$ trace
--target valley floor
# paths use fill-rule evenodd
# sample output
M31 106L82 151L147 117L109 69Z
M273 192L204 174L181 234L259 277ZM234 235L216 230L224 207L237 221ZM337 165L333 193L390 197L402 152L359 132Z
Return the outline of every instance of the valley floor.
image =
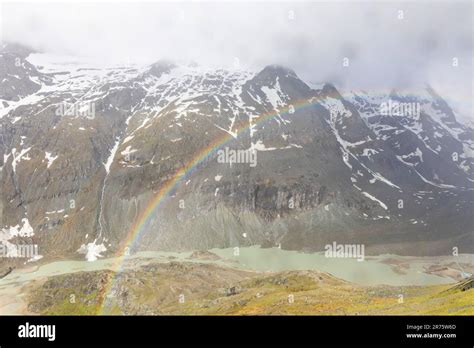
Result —
M473 256L463 255L461 264L447 257L429 259L386 256L377 259L378 263L389 266L396 275L409 274L409 269L424 269L420 279L429 280L427 284L409 285L395 277L391 284L388 278L381 278L380 284L365 284L348 280L317 269L304 270L298 269L284 270L280 264L277 270L255 270L256 264L244 258L245 266L234 259L220 257L227 252L204 251L184 254L168 253L146 253L124 260L118 273L114 270L117 264L117 259L104 259L96 262L64 261L44 265L35 268L16 270L0 281L0 314L93 315L99 314L130 315L313 315L474 315L474 301L473 278L462 279L456 270L459 264L465 272L472 272L473 264L468 262ZM374 271L369 265L365 272ZM428 275L436 278L422 278ZM275 251L262 250L266 253Z

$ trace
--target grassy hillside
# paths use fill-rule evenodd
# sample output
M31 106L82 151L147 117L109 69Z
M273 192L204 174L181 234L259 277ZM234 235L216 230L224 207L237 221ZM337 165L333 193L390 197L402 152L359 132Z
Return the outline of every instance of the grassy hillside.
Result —
M162 314L209 315L371 315L377 314L388 315L474 315L474 291L471 279L458 286L446 285L397 287L393 286L361 286L338 279L326 273L315 271L294 271L274 273L261 273L232 269L209 264L171 262L166 264L153 263L116 275L110 271L85 272L51 277L37 285L28 295L28 310L35 313L84 315L104 313L109 314L141 314L158 315ZM105 290L113 279L111 290L105 295ZM99 310L105 298L104 311Z

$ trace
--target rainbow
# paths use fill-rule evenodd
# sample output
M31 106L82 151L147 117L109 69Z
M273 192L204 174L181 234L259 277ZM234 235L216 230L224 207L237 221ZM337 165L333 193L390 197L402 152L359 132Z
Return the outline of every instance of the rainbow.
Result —
M138 217L128 232L126 237L119 247L117 251L111 268L114 274L103 289L99 299L99 314L103 314L106 307L106 298L110 293L115 283L121 269L126 256L126 249L130 250L139 238L152 218L157 215L157 212L164 203L168 197L172 196L180 184L194 173L199 168L213 158L217 151L237 138L252 126L260 125L278 116L287 115L320 103L321 98L316 96L309 99L299 100L277 111L268 112L259 116L255 123L251 124L248 122L237 124L233 135L226 132L220 137L194 155L189 162L181 168L168 180L164 183L156 194L151 198L146 207ZM329 97L335 98L344 98L338 93L330 94ZM385 97L388 94L382 93ZM326 94L324 98L328 97Z
M115 273L105 287L100 295L99 304L99 313L104 314L107 295L109 295L115 283L115 281L121 269L126 256L125 250L130 250L140 237L145 228L153 217L164 203L176 190L181 183L188 178L200 167L214 157L218 150L235 140L252 126L260 125L276 117L290 114L317 104L320 102L320 98L314 97L309 99L299 100L277 111L268 112L259 116L255 123L251 124L247 122L235 125L234 136L226 132L206 147L198 152L168 180L164 183L156 194L151 198L146 207L141 213L131 227L115 256L115 259L111 268Z

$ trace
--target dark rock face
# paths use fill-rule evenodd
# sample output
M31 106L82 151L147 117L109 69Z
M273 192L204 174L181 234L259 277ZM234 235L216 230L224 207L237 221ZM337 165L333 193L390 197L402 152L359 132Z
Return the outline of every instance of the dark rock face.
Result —
M448 292L465 291L472 290L470 289L474 288L474 276L470 276L470 277L466 279L461 281L450 289L446 290Z
M0 81L0 98L2 101L2 107L5 108L9 106L11 101L18 101L38 91L43 84L48 85L52 83L51 77L38 71L35 67L25 59L31 52L14 45L5 45L0 48L1 63L0 68L0 75L2 78Z
M458 122L449 106L430 88L415 97L395 91L390 95L379 96L357 93L342 96L334 86L328 84L318 90L311 89L290 69L271 65L258 73L177 66L168 62L159 62L146 69L122 68L94 70L89 67L78 67L47 74L16 53L3 53L0 80L11 74L12 63L18 57L23 60L18 79L6 79L2 85L0 117L0 237L0 242L11 244L15 237L39 244L41 254L48 257L77 255L78 249L91 260L117 250L150 202L182 168L190 168L212 143L222 144L177 182L144 226L133 249L174 250L204 250L215 247L230 247L260 244L298 250L322 250L327 243L364 243L368 253L447 254L456 246L463 252L472 252L473 155L474 131ZM238 163L219 160L218 150L256 151L256 163ZM390 100L394 103L414 103L417 114L385 115L379 107Z
M0 275L0 279L5 277L13 271L13 268L12 267L8 267L6 268L1 270Z

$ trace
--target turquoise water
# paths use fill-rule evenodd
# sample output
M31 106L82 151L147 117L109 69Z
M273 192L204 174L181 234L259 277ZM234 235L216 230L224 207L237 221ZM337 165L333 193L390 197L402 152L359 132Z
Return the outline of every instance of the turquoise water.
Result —
M278 271L301 270L318 270L329 273L339 278L362 285L377 285L381 284L402 286L403 285L426 285L443 284L455 282L453 279L427 274L422 272L423 262L419 262L413 263L409 269L404 270L405 274L400 274L393 271L391 266L380 262L387 257L404 259L393 255L384 255L373 257L368 257L363 261L359 262L357 259L347 258L326 258L323 253L304 253L296 251L290 251L273 248L263 249L257 246L252 247L240 248L238 256L234 256L234 248L222 249L214 249L209 250L223 258L238 261L236 267L261 271L269 271L274 272Z
M371 256L360 262L355 259L345 258L326 258L323 253L307 253L283 250L276 248L263 249L257 246L239 248L239 256L234 256L234 248L218 249L209 250L219 256L222 260L193 260L188 258L192 252L166 252L158 251L140 252L128 257L128 261L136 261L139 265L149 262L168 262L172 261L210 263L236 268L265 272L271 272L295 270L318 270L329 273L339 278L362 285L378 285L382 284L399 286L406 285L428 285L454 283L454 279L423 273L423 265L431 265L436 258L414 258L389 255ZM54 262L26 269L16 270L4 278L0 280L0 288L4 288L10 284L29 281L37 278L84 271L94 271L106 269L113 269L117 263L117 259L109 258L92 262L67 260ZM391 266L380 262L388 257L410 262L410 268L404 270L405 274L400 274L393 271ZM472 262L472 255L459 255L459 262ZM134 267L127 261L124 267L129 268ZM462 261L461 257L467 259Z

